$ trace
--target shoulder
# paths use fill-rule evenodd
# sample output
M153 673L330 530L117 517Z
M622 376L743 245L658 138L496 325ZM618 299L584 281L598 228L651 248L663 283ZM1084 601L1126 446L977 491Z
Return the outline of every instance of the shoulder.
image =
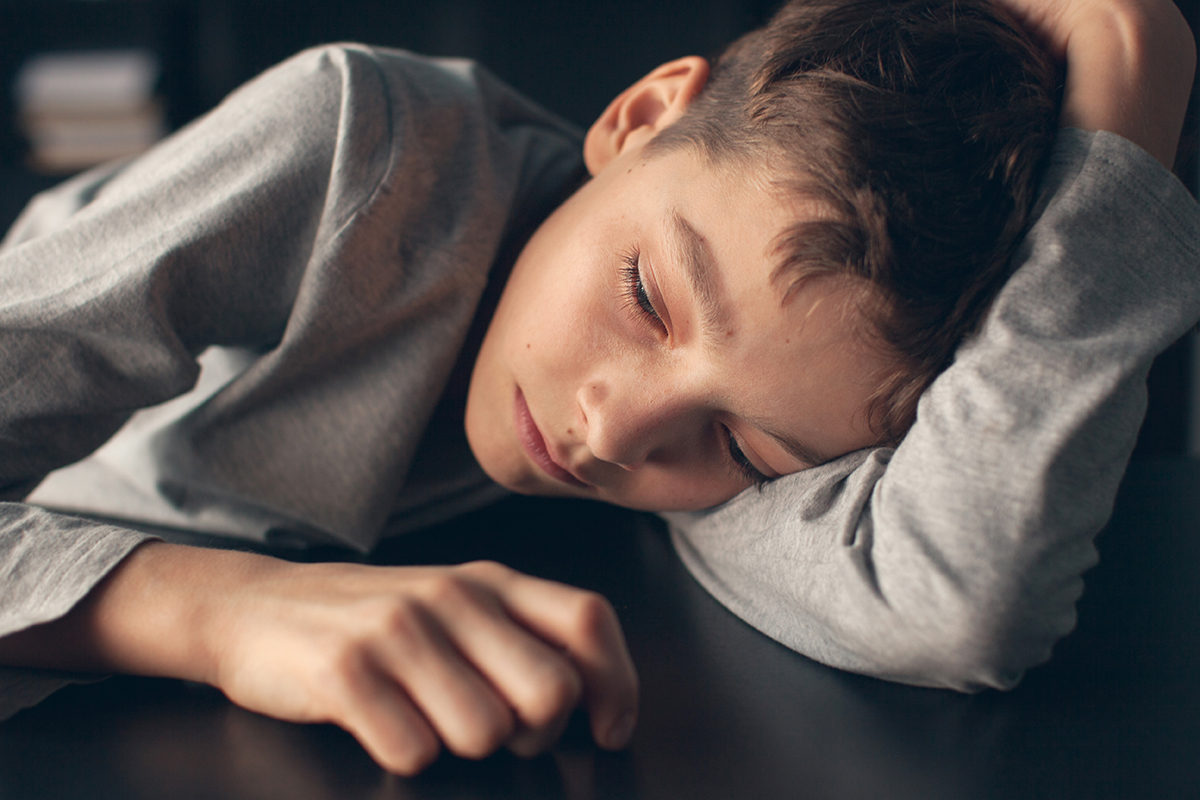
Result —
M574 128L522 96L472 60L426 57L403 50L342 42L307 49L274 66L230 95L223 104L225 114L238 116L254 126L284 123L298 136L318 128L324 135L344 133L347 125L384 125L396 136L407 131L418 139L457 140L471 133L491 138L514 127L532 126L550 132L563 139L577 143L581 135Z
M257 119L286 118L335 121L347 111L347 99L353 98L359 101L356 105L379 106L387 91L373 50L361 46L338 44L318 47L305 50L268 69L230 94L218 107L217 113Z
M259 110L286 108L296 113L347 112L347 101L381 112L395 106L488 106L487 96L495 92L495 79L486 77L486 72L474 62L462 59L441 59L422 56L403 50L343 42L323 45L302 51L266 71L230 96L226 102L245 102L252 99Z

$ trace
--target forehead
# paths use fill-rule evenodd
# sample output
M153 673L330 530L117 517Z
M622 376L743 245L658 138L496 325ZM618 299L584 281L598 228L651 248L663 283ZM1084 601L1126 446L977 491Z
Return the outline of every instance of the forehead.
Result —
M665 205L666 221L678 227L689 223L703 237L718 245L736 246L739 252L753 257L756 266L768 265L768 277L777 276L783 253L781 246L799 223L833 220L836 216L829 205L804 188L804 183L783 160L765 152L758 157L732 155L716 158L695 147L683 146L654 156L646 164L650 169L636 176L656 187L655 198Z
M796 181L776 178L768 163L731 159L713 160L689 148L673 151L640 175L645 185L634 190L648 198L648 207L638 211L636 224L662 239L669 248L673 259L686 266L704 265L712 278L693 287L709 303L720 288L757 290L750 293L758 300L763 292L774 293L778 312L764 317L784 323L789 317L789 293L804 281L796 281L794 272L779 269L783 264L782 244L804 223L831 219L833 215L826 204L798 190ZM873 291L867 282L847 276L830 277L847 285L839 295L869 297ZM842 309L854 314L866 307L858 302L853 309Z

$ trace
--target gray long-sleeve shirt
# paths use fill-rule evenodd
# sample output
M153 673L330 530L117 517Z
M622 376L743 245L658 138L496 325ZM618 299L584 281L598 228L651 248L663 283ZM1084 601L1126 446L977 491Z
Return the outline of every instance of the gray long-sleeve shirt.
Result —
M111 445L34 498L53 505L112 513L112 498L134 518L263 539L281 528L367 550L397 499L506 232L522 212L559 193L578 167L577 134L467 63L435 63L388 51L336 46L302 54L240 90L214 112L127 167L83 177L35 202L0 249L0 489L17 501L48 472L85 457L121 428ZM978 335L924 397L915 427L899 449L865 451L745 494L709 513L668 515L684 562L717 598L764 632L822 662L899 680L960 688L1010 685L1073 625L1073 608L1140 421L1149 360L1200 317L1200 213L1181 186L1147 155L1115 136L1065 132L1046 183L1044 209L1017 258L1021 263ZM144 537L130 531L12 503L0 506L0 635L60 617ZM0 716L46 692L31 672L0 671ZM134 410L183 395L171 405L129 418ZM91 481L93 501L78 501Z
M118 433L102 452L40 486L33 499L50 506L264 540L282 531L368 550L396 507L435 517L440 496L457 507L498 494L469 458L444 481L406 480L414 455L459 353L506 235L522 228L579 175L580 134L467 62L434 61L360 46L333 46L303 53L249 83L212 112L131 163L85 174L35 200L8 233L0 253L0 499L19 500L48 473L84 457ZM0 635L62 616L142 539L141 534L12 503L0 505ZM0 714L45 692L28 672L0 674ZM460 424L455 451L466 450Z

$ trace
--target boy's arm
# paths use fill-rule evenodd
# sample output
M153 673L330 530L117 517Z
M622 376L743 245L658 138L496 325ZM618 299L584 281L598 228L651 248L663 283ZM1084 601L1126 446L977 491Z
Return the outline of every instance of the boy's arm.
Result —
M1145 376L1152 359L1200 318L1200 208L1156 160L1122 138L1068 129L1062 133L1044 181L1041 211L1016 256L1019 268L996 300L980 333L960 349L955 362L925 393L913 428L898 449L856 453L832 464L782 479L759 494L748 492L709 514L669 515L678 551L699 580L732 610L775 638L824 663L899 681L964 689L1013 686L1025 668L1048 659L1053 642L1073 629L1082 573L1096 561L1092 539L1106 521L1145 409ZM1087 75L1075 75L1067 120L1100 124L1134 137L1156 125L1122 127L1132 118L1187 99L1159 85L1158 69L1121 78L1139 91L1090 108ZM1165 54L1174 34L1153 50L1172 63L1192 63L1190 40L1181 56ZM1164 163L1174 154L1153 136L1142 141ZM1175 125L1179 109L1172 105L1161 125ZM1134 38L1158 42L1156 31Z
M482 104L454 105L459 79L433 69L432 84L385 86L386 71L364 48L333 47L303 54L242 89L221 107L112 176L84 175L73 188L44 196L13 230L0 253L0 497L17 501L45 472L92 451L135 410L186 391L196 379L195 355L207 345L239 345L275 356L305 349L317 375L348 377L366 332L391 332L462 304L468 322L475 304L454 264L477 264L477 290L500 234L519 163L491 140ZM577 701L588 707L598 742L619 747L630 734L636 711L636 680L612 610L592 593L527 578L489 564L439 570L296 565L256 556L146 543L140 534L15 503L0 503L0 665L76 670L121 670L208 680L252 709L291 719L332 721L349 728L384 765L411 772L435 756L440 740L459 753L478 756L503 743L528 753L548 745ZM439 226L463 232L461 249L416 263L422 233ZM423 90L443 102L426 115L388 116L389 109ZM352 449L355 432L334 403L316 409ZM397 381L376 380L389 402L363 412L383 415L402 405ZM437 175L474 175L482 186L471 196ZM376 199L408 214L359 214ZM455 337L441 328L432 332L454 358ZM292 381L269 391L299 405ZM349 241L354 223L376 234ZM441 192L454 202L434 206L429 195ZM379 183L394 167L395 186Z
M1172 167L1195 72L1196 58L1194 39L1179 9L1169 0L994 0L1017 15L1049 51L1068 64L1061 117L1062 126L1115 133L1141 146L1168 169Z
M47 472L85 456L107 439L135 409L163 401L190 389L198 373L195 355L207 342L259 344L279 338L323 209L338 134L338 115L315 113L321 98L334 98L341 81L327 60L298 59L247 86L215 111L128 165L109 165L76 177L33 200L0 246L0 502L0 523L0 637L63 616L146 537L133 531L76 519L18 503ZM62 680L0 671L0 719L62 685ZM278 212L264 219L264 207Z
M34 199L14 225L0 249L0 377L4 390L0 419L0 499L18 499L48 472L85 456L109 438L134 410L166 401L192 388L200 370L195 357L209 344L267 349L282 337L319 235L326 198L336 195L336 145L361 152L383 144L369 141L369 131L341 131L337 112L338 68L326 58L298 58L243 87L215 110L128 164L105 166L75 178Z
M632 732L637 713L637 679L612 607L598 595L514 572L498 564L481 562L454 567L388 568L346 564L295 564L248 553L192 548L153 542L140 546L64 618L0 638L0 663L54 669L113 671L191 679L216 686L238 705L288 721L335 723L351 731L382 766L402 774L414 774L435 758L442 744L463 757L480 758L505 745L524 756L539 753L555 741L576 704L587 706L596 741L604 747L623 748Z

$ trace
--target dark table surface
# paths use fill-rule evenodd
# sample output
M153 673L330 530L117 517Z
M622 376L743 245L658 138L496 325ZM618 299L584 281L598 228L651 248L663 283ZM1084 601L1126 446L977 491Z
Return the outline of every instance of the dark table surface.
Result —
M1088 575L1077 631L1060 644L1051 663L1031 671L1016 691L968 696L894 685L822 667L772 642L739 621L705 594L680 566L659 524L650 518L600 506L516 498L425 535L390 545L376 557L387 562L438 563L493 557L529 572L597 589L611 598L622 619L644 688L641 724L630 749L614 755L593 748L579 719L552 753L526 761L504 754L473 763L445 755L417 779L400 779L380 771L350 736L331 726L299 726L275 721L235 708L213 689L174 681L122 678L67 689L0 725L0 798L340 798L775 798L1056 798L1200 798L1200 462L1178 460L1135 464L1126 478L1112 523L1099 540L1102 563Z

